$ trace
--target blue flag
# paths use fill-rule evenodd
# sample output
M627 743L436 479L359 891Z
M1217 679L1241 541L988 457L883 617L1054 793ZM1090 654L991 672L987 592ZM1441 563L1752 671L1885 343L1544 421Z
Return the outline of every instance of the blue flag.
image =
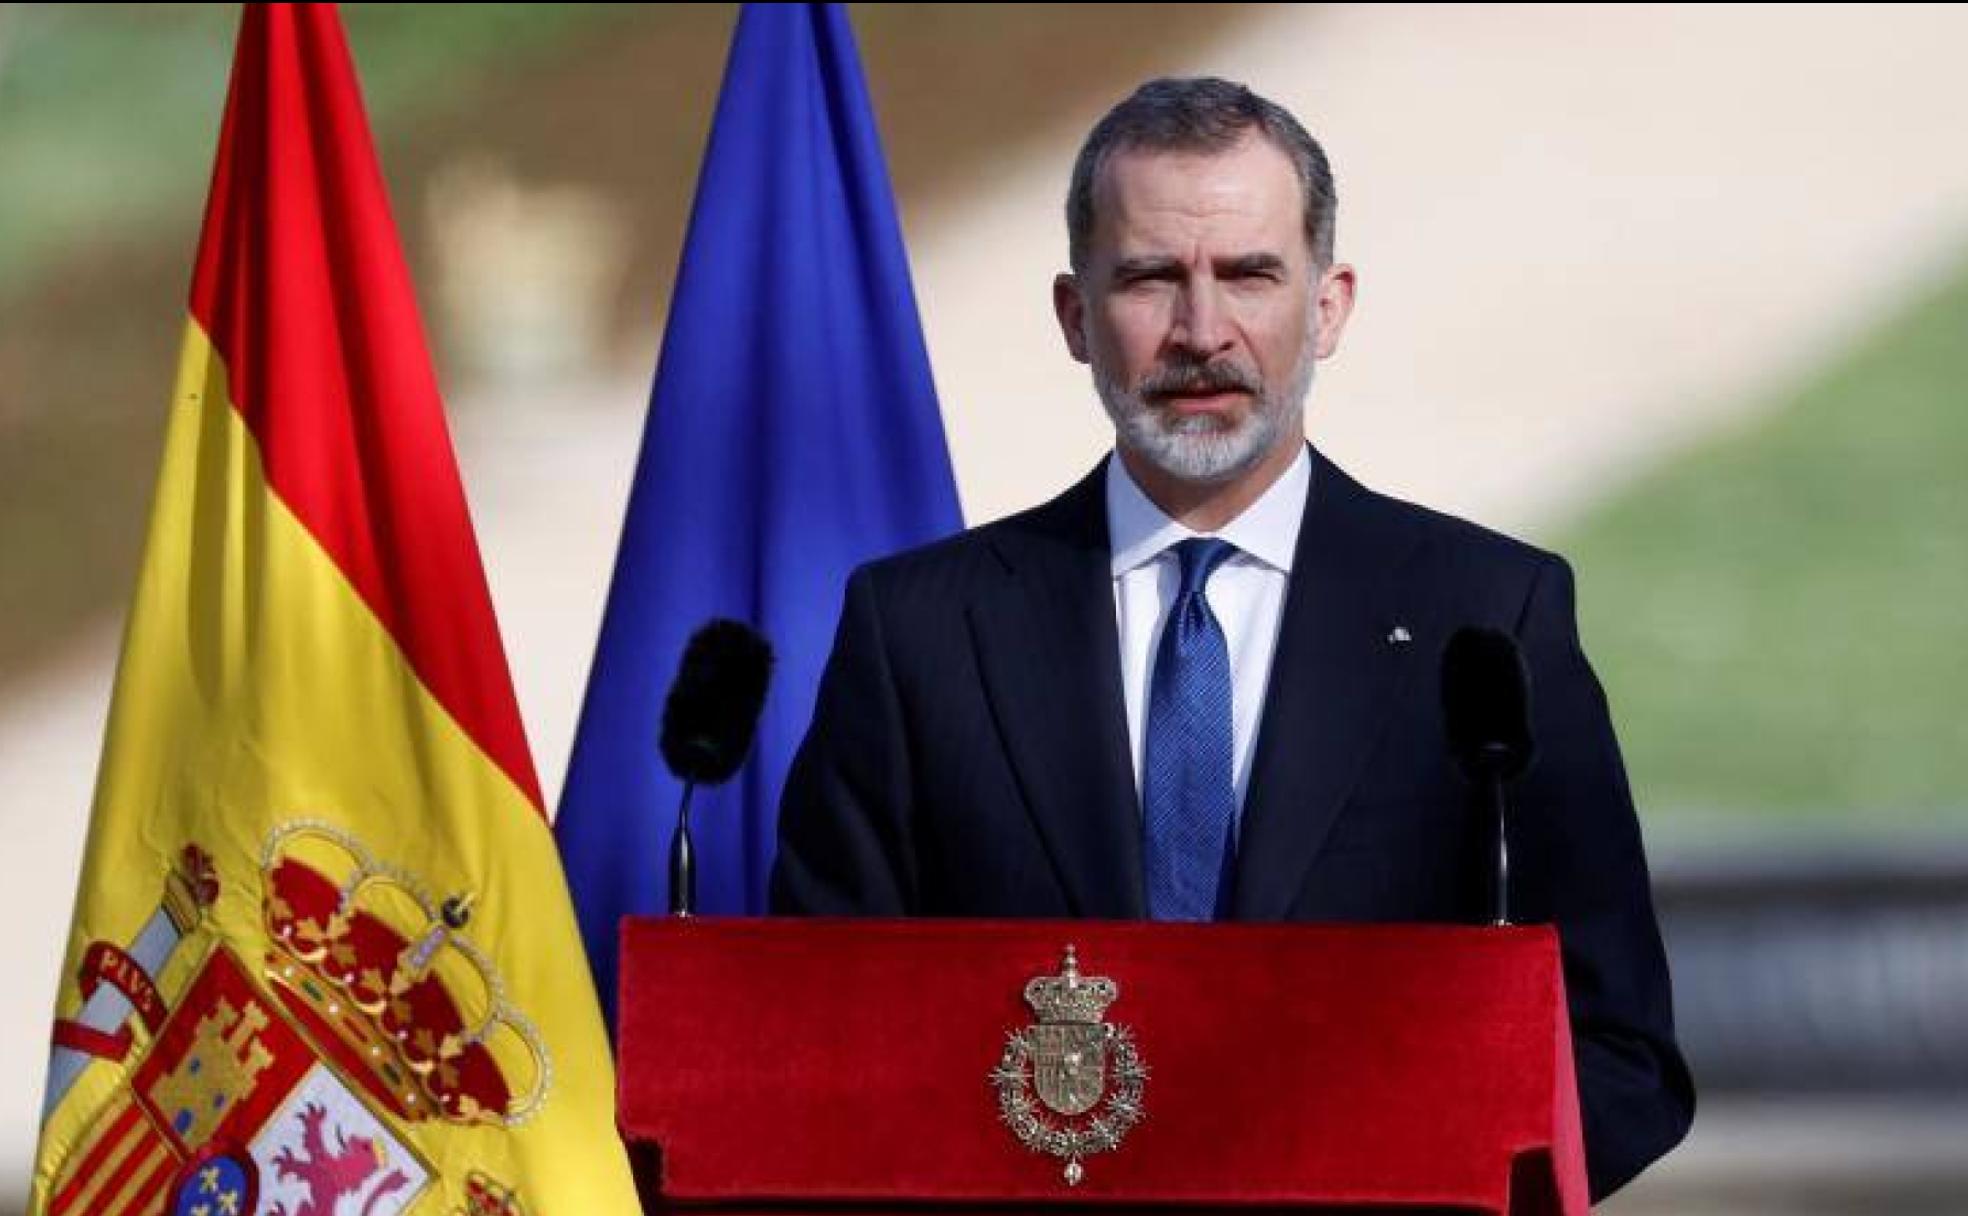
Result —
M664 699L688 635L715 615L750 622L770 639L778 660L752 757L728 786L698 792L691 812L703 913L752 914L763 912L782 782L808 723L850 570L859 563L957 531L962 519L878 134L845 11L836 4L745 4L739 19L688 230L607 606L555 828L601 997L613 1024L618 920L667 908L666 856L681 791L656 751Z

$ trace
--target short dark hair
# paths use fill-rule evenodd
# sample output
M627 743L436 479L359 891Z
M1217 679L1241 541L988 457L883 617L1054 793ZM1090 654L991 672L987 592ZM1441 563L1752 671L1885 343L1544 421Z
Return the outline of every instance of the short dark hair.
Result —
M1099 174L1115 153L1133 150L1211 152L1228 151L1254 128L1290 158L1303 195L1305 236L1316 262L1325 267L1333 262L1337 198L1329 165L1322 147L1287 110L1240 84L1213 77L1156 79L1148 82L1110 110L1091 130L1075 161L1066 206L1070 263L1076 272L1081 271L1096 220L1094 190Z

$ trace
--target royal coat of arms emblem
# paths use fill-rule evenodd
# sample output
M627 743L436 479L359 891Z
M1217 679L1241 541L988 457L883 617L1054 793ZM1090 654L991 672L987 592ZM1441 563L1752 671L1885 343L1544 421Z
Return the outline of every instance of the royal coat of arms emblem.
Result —
M999 1062L989 1077L998 1095L1001 1118L1025 1148L1064 1161L1063 1179L1070 1187L1083 1180L1085 1158L1117 1149L1129 1131L1145 1117L1142 1096L1148 1072L1127 1026L1104 1022L1105 1011L1119 996L1118 984L1106 977L1081 976L1075 949L1068 945L1059 975L1034 977L1025 985L1024 998L1040 1021L1008 1034Z
M550 1058L538 1030L507 998L499 972L470 939L471 897L433 897L407 871L376 858L353 835L318 820L281 825L265 843L259 880L266 944L255 967L239 942L215 941L204 923L221 887L210 853L194 844L182 849L156 912L132 944L95 943L86 955L81 1015L56 1024L51 1106L80 1071L63 1058L133 1060L128 1088L111 1099L58 1177L47 1213L56 1216L400 1216L434 1191L442 1173L417 1146L420 1126L515 1127L539 1109L553 1080ZM465 1179L463 1216L520 1216L518 1194L476 1169ZM177 950L203 948L182 991L170 992L158 979Z

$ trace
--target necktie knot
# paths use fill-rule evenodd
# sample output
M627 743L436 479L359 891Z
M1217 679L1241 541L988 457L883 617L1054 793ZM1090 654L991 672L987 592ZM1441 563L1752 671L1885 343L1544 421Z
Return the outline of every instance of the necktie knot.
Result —
M1183 599L1202 594L1213 571L1238 550L1232 543L1215 537L1193 537L1177 543L1174 547L1180 564L1181 578L1178 598Z

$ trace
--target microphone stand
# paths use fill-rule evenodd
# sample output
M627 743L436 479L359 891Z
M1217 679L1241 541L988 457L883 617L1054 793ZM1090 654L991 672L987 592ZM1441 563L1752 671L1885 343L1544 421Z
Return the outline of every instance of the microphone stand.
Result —
M669 859L669 912L673 917L686 918L694 915L696 906L695 859L689 827L689 811L696 784L686 781L679 809L677 826L672 838Z
M1507 831L1508 814L1504 792L1505 778L1503 774L1509 763L1509 748L1495 743L1482 746L1479 762L1482 781L1491 818L1495 826L1492 883L1492 926L1505 927L1511 924L1509 909L1509 853Z
M1493 773L1486 780L1492 814L1495 825L1495 843L1493 885L1493 926L1501 927L1510 925L1509 904L1509 852L1506 826L1507 816L1501 776Z

